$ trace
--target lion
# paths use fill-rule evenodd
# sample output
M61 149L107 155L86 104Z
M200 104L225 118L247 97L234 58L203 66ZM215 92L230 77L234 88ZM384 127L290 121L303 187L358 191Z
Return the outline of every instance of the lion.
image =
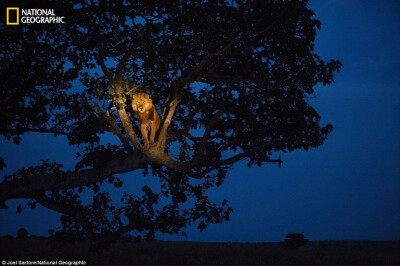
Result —
M152 100L148 94L141 92L133 95L132 101L132 105L133 111L137 113L138 118L145 147L147 147L155 142L155 137L156 133L160 126L160 118L157 112L155 107L152 102ZM149 137L148 130L150 133L150 140Z

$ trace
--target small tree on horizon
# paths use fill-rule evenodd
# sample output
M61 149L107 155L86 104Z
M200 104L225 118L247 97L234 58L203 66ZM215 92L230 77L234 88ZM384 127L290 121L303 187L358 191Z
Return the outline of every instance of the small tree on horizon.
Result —
M248 166L282 162L277 154L322 146L333 126L320 124L320 116L307 99L314 96L314 87L320 83L324 85L332 83L334 72L339 70L341 63L336 60L324 61L314 51L315 35L320 25L309 5L309 1L294 0L286 1L216 1L177 1L107 0L94 3L83 0L65 1L22 1L21 6L25 8L54 8L57 14L66 18L66 24L24 24L12 27L0 24L1 41L0 88L0 134L18 144L24 135L31 132L68 137L69 144L80 148L74 169L65 169L61 163L44 160L40 166L28 166L4 177L0 185L0 207L7 208L6 201L13 199L30 199L29 205L33 208L38 204L60 213L64 232L78 232L92 239L114 240L129 232L145 235L146 239L152 239L157 231L170 234L179 233L185 226L195 223L199 230L203 230L211 223L220 223L229 219L232 209L225 200L217 204L210 201L207 195L208 189L222 184L228 172L236 162L246 160ZM136 117L130 106L130 95L140 91L149 93L161 117L161 125L156 137L155 145L144 147ZM108 192L101 186L107 182L113 184L116 189L122 186L126 174L134 171L160 178L160 187L156 191L147 185L142 188L142 194L134 195L127 191L117 204L112 201ZM121 144L100 144L100 139L106 140L105 133L112 134ZM81 200L82 193L91 194L91 202ZM180 155L172 156L174 150Z
M283 242L283 246L287 248L298 248L307 244L310 241L301 233L288 233Z
M29 235L28 231L24 228L20 228L17 232L17 238L22 239L28 238L29 236Z

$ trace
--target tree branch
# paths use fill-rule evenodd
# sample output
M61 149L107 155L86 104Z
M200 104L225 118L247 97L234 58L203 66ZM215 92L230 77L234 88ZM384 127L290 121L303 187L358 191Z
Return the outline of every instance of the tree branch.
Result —
M34 194L33 198L40 204L44 207L50 209L54 211L68 215L76 219L82 227L85 232L89 238L94 239L95 235L89 222L87 218L88 213L83 207L75 206L67 204L63 202L57 202L46 196L44 192L38 192Z
M101 50L98 60L97 60L103 71L109 80L110 85L116 95L117 99L117 105L123 104L122 95L122 68L126 65L127 61L131 55L131 52L126 53L118 64L117 67L115 80L108 71L104 63L104 55ZM127 133L130 140L136 149L143 152L143 147L140 142L136 134L133 129L133 126L128 117L124 108L118 108L118 112L121 122L126 133ZM117 136L119 135L119 137L123 143L126 148L131 145L127 145L121 136L120 132L116 132Z
M100 66L103 72L109 81L110 85L112 86L114 82L114 80L111 74L108 70L104 62L105 58L104 54L102 50L100 50L99 53L99 55L97 59L97 62Z
M44 129L37 128L39 129L29 128L25 128L21 130L8 128L10 129L7 129L7 132L16 135L23 134L32 132L43 133L50 133L56 135L61 135L68 136L69 133L62 131L55 130L51 129L47 129L43 128Z
M171 102L168 107L168 109L166 117L164 118L163 119L161 128L157 142L157 145L158 149L162 150L164 149L167 138L167 131L170 124L172 120L172 118L178 105L180 101L180 90L177 90L177 93L175 93L175 97ZM183 84L177 84L174 86L183 86Z
M215 166L229 165L233 164L239 161L248 157L249 153L245 152L243 152L229 158L222 160L217 161L211 164ZM268 159L266 160L267 162L278 163L280 168L282 161L280 157L277 159Z
M190 129L190 125L193 120L194 116L198 113L197 112L206 106L203 104L199 104L189 113L185 121L184 129L176 131L177 132L169 132L167 138L173 138L177 136L184 135L186 136L187 135L191 136L193 138L195 138L188 133ZM191 138L189 136L189 138L190 140Z
M129 141L124 135L121 131L120 128L116 125L114 124L113 123L107 131L114 133L119 139L129 154L132 154L133 152L132 148L129 143ZM105 115L106 117L110 117L110 113L108 110Z
M167 130L171 122L171 120L176 108L180 101L182 88L184 87L187 82L198 79L197 78L204 69L209 62L211 58L217 56L222 53L224 53L232 47L233 41L230 41L226 46L210 55L207 53L205 54L199 64L193 69L185 73L180 80L176 82L173 88L174 90L174 94L175 98L171 102L169 105L169 109L167 115L163 120L162 127L160 131L158 145L159 148L164 148L167 137Z
M82 227L83 230L90 239L94 240L98 240L113 241L118 239L124 234L134 230L136 225L134 220L130 220L128 224L124 225L119 220L119 226L118 230L114 231L109 231L103 235L99 233L94 232L93 228L88 219L89 214L84 207L69 205L59 201L55 201L48 197L42 192L40 193L35 193L34 198L38 203L47 208L53 210L57 212L62 213L75 218ZM141 220L140 223L145 223L151 225L157 225L162 224L162 221L158 221L154 220L145 221Z
M121 121L121 122L126 133L127 133L130 140L136 149L142 152L143 152L143 146L140 142L136 134L133 129L133 126L124 108L117 111L120 117Z
M206 143L211 132L213 130L218 119L224 112L223 110L219 110L218 112L214 114L209 123L203 135L201 144L200 145L198 149L196 154L193 159L192 162L194 162L198 161L201 156L203 155Z
M34 177L29 176L14 180L8 181L4 181L0 183L0 208L7 208L5 205L5 201L12 198L26 198L39 191L43 191L53 189L62 189L79 187L102 181L106 178L116 174L129 172L144 167L146 163L146 158L138 152L123 158L115 158L95 168L76 171L71 171L61 172L54 174L45 174Z
M239 161L249 156L250 153L259 150L263 149L269 146L272 147L282 143L283 139L275 139L263 144L256 147L255 147L249 151L240 153L233 156L229 158L223 160L219 160L212 163L212 165L216 166L229 165ZM265 160L268 162L272 162L279 163L279 167L282 163L282 161L279 156L279 159L269 159Z
M118 64L117 63L115 78L116 82L120 83L122 80L122 71L130 57L132 56L132 52L128 52L124 54L124 55Z

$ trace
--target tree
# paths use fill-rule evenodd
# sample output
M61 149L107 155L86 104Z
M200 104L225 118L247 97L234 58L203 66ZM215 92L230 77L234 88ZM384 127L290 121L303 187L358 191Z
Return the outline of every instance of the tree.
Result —
M333 83L333 74L342 64L336 60L324 61L313 51L316 32L320 25L307 1L261 1L256 0L220 1L167 1L119 0L115 1L65 0L61 1L24 1L20 8L54 8L57 16L65 16L65 24L26 24L11 27L1 24L1 57L0 74L1 122L0 133L7 139L19 143L24 133L35 132L66 136L70 145L78 145L86 151L79 155L75 169L63 169L62 164L46 160L39 166L31 166L5 176L0 186L0 204L3 209L8 199L29 198L32 209L37 203L62 214L61 220L64 232L77 232L93 239L114 240L129 231L142 232L151 240L157 230L166 233L178 233L187 225L196 222L201 231L210 223L219 223L229 219L232 210L225 199L220 205L211 202L206 194L208 188L221 185L229 169L239 160L246 160L249 167L271 162L282 163L281 159L276 157L277 152L287 152L321 146L332 129L331 125L320 126L320 115L306 100L313 95L315 85ZM156 137L156 144L144 147L137 121L130 105L131 95L138 92L146 92L151 96L161 117L161 125ZM143 195L125 194L119 206L113 203L108 192L101 190L101 185L106 181L120 188L124 183L115 175L134 171L140 171L160 178L160 188L158 192L148 186L143 187ZM100 145L99 141L105 133L110 133L120 140L120 145ZM82 202L80 194L93 192L92 203ZM175 150L179 155L171 155Z
M28 231L24 228L20 228L17 232L17 238L24 239L24 238L28 238L29 236L29 235Z
M287 248L298 248L307 244L310 241L301 233L289 233L285 238L285 239L283 242L283 246Z

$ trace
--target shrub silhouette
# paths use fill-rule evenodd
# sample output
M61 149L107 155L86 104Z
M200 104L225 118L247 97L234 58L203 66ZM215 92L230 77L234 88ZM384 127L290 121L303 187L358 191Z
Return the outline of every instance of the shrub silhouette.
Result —
M17 232L17 238L22 238L20 239L24 238L28 238L29 234L27 230L24 228L20 228Z
M298 248L308 243L310 241L301 233L288 233L283 243L283 246L287 248Z

